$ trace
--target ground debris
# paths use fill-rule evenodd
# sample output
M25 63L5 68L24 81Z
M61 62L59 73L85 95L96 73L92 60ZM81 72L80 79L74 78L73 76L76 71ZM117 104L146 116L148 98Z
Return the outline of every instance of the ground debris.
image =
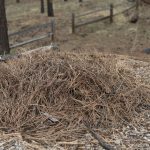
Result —
M95 134L103 136L107 142L122 149L135 149L139 147L142 149L142 144L145 149L149 146L149 116L150 88L148 84L147 85L138 81L131 68L127 68L129 62L132 62L135 69L142 67L142 63L134 63L129 58L129 61L113 55L108 55L84 53L79 54L75 53L72 53L48 51L47 53L35 53L27 55L18 59L8 61L0 64L0 81L1 85L0 95L1 99L0 104L0 114L1 118L0 123L1 129L5 134L2 139L4 141L7 134L6 142L2 143L0 148L7 147L7 149L13 147L18 143L25 149L35 149L40 150L53 149L64 150L77 149L81 150L86 149L102 149L99 144L99 142L90 135L84 125L85 120L90 126L97 133ZM20 133L15 139L15 133ZM149 64L145 63L143 64L146 66Z

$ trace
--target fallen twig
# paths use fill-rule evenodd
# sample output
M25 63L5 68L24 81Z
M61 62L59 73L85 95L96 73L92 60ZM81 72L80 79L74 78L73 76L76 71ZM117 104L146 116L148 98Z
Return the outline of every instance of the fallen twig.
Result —
M101 138L101 136L96 134L90 127L86 122L85 125L88 130L94 138L98 141L99 145L103 147L104 149L109 150L116 150L116 148L113 148L115 147L111 145L104 140L102 136Z

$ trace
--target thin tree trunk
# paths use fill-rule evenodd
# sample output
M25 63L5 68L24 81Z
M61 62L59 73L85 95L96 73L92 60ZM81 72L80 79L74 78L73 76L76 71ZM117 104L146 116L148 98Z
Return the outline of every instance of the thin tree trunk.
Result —
M47 0L47 6L48 16L50 17L54 17L54 13L53 4L53 0Z
M5 0L0 0L0 54L9 53L10 53L9 43L8 36L7 20L6 17L5 4Z

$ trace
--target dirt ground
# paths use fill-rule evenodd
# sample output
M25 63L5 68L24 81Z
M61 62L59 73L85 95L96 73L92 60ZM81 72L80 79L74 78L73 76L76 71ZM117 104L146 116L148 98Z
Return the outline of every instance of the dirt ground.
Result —
M140 8L140 19L136 24L129 23L129 18L135 10L129 12L115 17L114 22L110 25L109 20L93 24L77 29L75 34L71 34L71 13L80 14L84 12L96 9L100 7L107 7L112 1L114 5L122 2L126 2L126 0L92 0L94 1L86 0L81 6L77 1L71 0L68 2L64 2L64 0L54 0L56 27L56 37L55 41L58 46L61 54L61 51L77 53L96 53L98 55L108 54L118 54L113 56L116 60L116 68L122 68L131 73L139 84L138 85L148 89L150 85L150 55L144 53L144 48L150 48L150 5L142 5ZM102 150L104 149L99 146L98 142L88 133L78 140L70 141L60 141L57 143L49 144L49 139L41 138L47 135L51 138L51 134L45 130L44 132L40 131L34 134L14 133L7 133L0 131L0 149L9 149L22 150L26 149L37 150L66 150L66 145L70 147L74 150L78 149L95 150L95 149ZM119 145L124 150L133 149L148 150L150 145L150 136L149 132L150 128L149 113L149 105L143 105L142 107L143 111L141 120L136 124L126 124L121 128L113 128L111 133L108 128L101 131L96 131L102 134L106 141L115 145ZM31 27L35 25L50 22L53 18L47 17L47 14L40 14L40 4L38 0L21 0L21 3L17 4L15 0L7 0L6 5L8 24L9 33L11 33ZM10 44L12 45L19 42L22 42L28 39L36 37L50 31L50 27L43 30L38 30L19 36L10 37ZM51 38L44 39L45 40L14 49L12 49L11 53L19 53L24 51L33 49L51 44ZM93 15L92 17L99 15L102 16L106 15L109 11L103 11L102 13ZM122 5L118 10L125 9ZM81 18L79 21L91 18ZM93 147L96 143L97 147ZM131 2L127 5L130 6Z
M113 53L121 55L128 55L137 59L148 61L150 60L148 55L144 53L144 49L150 47L150 26L149 5L142 5L140 8L140 17L139 21L135 24L129 23L129 18L135 11L134 9L124 14L114 17L114 23L110 24L109 21L105 21L85 26L80 28L76 30L76 34L71 34L71 13L73 12L76 14L81 14L84 12L99 8L105 7L109 6L110 1L99 1L95 0L95 2L85 1L82 5L72 0L68 2L60 1L55 0L54 3L55 11L56 29L56 42L59 47L61 51L78 51L76 52L85 51L95 51L107 53ZM39 6L40 6L39 2L30 0L26 1L22 1L20 4L16 4L15 1L10 1L8 0L6 8L7 8L7 11L9 30L10 33L24 29L40 23L45 23L49 22L52 18L47 17L46 13L41 15L39 12L40 11ZM12 50L12 53L17 50L21 51L28 50L45 45L49 45L51 42L50 38L37 42ZM19 36L10 38L10 44L12 45L15 43L37 36L50 30L48 28L44 31L40 31L26 35L21 37ZM104 11L98 15L102 16L108 13L108 11ZM113 1L114 5L121 3L119 0ZM85 18L81 18L79 21L85 20ZM120 9L124 9L124 6L118 8ZM127 1L122 0L123 3ZM61 16L63 12L63 17Z

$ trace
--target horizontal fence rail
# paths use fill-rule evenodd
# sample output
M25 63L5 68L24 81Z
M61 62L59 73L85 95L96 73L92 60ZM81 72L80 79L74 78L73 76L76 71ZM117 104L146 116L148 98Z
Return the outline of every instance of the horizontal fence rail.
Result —
M100 18L102 17L91 20L85 21L87 22L80 23L76 25L75 24L75 28L81 27L86 25L94 23L105 20L111 17L109 16L105 16L107 17Z
M55 39L55 20L53 20L49 23L43 24L34 26L26 29L24 30L9 34L9 37L17 35L19 35L19 36L25 33L31 32L32 31L36 29L46 28L48 27L52 28L50 29L52 30L44 35L33 38L19 43L13 44L15 45L10 45L11 50L12 49L15 48L28 44L38 41L39 41L46 38L51 37L51 39L52 43Z
M110 23L114 22L113 21L113 17L119 15L128 11L134 8L138 9L139 5L139 1L137 0L136 3L133 3L135 4L127 8L126 9L116 13L114 13L114 8L116 8L122 6L130 4L128 3L130 2L126 3L128 2L123 3L119 3L115 5L111 4L110 5L103 8L100 8L92 11L84 12L86 13L76 15L74 12L72 15L72 33L75 33L76 29L77 28L87 25L98 22L103 21L109 19L110 19ZM77 23L77 20L78 18L86 16L91 15L98 12L106 11L108 10L109 15L108 15L104 17L97 17L94 19L86 20L83 22L81 22L81 21Z
M107 10L110 8L108 7L104 7L106 8L100 8L95 10L89 11L85 13L77 15L76 16L77 18L81 17L92 14L93 13L94 13Z
M50 23L45 23L47 24L42 24L33 26L20 31L19 31L12 33L8 33L9 37L17 35L20 35L25 33L30 32L36 29L43 29L48 27L52 24Z
M95 10L90 11L80 14L76 15L76 18L82 17L87 15L91 15L90 14L102 11L109 10L110 7L105 5L103 6L101 6L101 8L96 7ZM126 2L123 2L125 3L118 3L114 5L114 8L119 7L123 5L126 5L130 3Z
M114 14L114 16L116 16L126 12L134 8L136 8L136 4L124 10Z
M35 38L34 38L30 40L25 41L20 43L18 43L14 45L10 46L11 49L22 46L28 44L32 43L33 42L41 40L51 36L52 34L53 33L48 33L48 34Z

